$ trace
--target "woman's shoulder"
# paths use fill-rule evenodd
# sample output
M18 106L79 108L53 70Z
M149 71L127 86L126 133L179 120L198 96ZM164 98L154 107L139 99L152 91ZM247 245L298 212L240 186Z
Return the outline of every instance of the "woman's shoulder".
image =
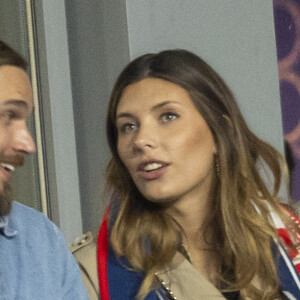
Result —
M69 248L77 262L80 268L82 279L85 286L88 292L90 299L94 300L95 299L100 299L99 286L98 274L97 265L97 245L95 240L93 237L91 232L87 232L87 233L76 239L69 247Z

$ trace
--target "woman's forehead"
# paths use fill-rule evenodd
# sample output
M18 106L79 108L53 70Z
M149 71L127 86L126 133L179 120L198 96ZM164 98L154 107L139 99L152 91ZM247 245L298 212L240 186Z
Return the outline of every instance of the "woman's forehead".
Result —
M191 102L190 96L186 90L180 86L176 84L166 80L157 78L146 78L127 86L124 90L117 106L117 113L121 112L124 110L130 109L131 110L141 106L154 106L159 104L162 102L184 102L186 101Z

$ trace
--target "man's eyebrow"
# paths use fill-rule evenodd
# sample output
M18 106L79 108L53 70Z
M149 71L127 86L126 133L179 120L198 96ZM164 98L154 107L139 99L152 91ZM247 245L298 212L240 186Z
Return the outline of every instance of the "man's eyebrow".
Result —
M3 100L2 105L6 106L13 105L21 107L27 108L28 106L27 102L23 100L11 99L9 99L4 101Z

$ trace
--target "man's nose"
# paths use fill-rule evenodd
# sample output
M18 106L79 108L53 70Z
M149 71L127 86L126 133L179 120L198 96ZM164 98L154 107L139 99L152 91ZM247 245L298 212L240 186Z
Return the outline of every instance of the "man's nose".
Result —
M17 151L25 153L32 153L36 151L36 147L32 137L29 131L25 122L24 123L22 126L18 127L15 133L15 135L13 147L15 151Z

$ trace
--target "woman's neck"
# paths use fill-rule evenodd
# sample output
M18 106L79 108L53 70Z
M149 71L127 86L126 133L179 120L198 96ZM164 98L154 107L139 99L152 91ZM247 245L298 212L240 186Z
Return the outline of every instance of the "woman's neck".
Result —
M188 244L194 247L199 247L198 241L203 240L203 225L207 217L211 214L213 202L213 197L211 197L208 192L200 194L183 198L175 202L167 208L166 212L179 224L183 233L184 238Z
M213 238L210 234L210 230L205 229L203 226L208 216L210 216L212 212L212 208L214 204L213 197L216 195L211 195L212 193L207 192L200 195L198 194L197 196L181 199L167 209L167 213L171 215L180 226L182 233L182 243L189 256L191 262L194 267L213 284L216 284L216 275L218 271L219 263L218 258L213 247Z
M186 222L183 228L184 232L182 235L182 246L186 252L187 255L190 262L193 266L196 269L209 281L217 287L217 275L219 271L220 263L219 258L213 246L212 238L209 234L209 231L203 230L202 226L195 226L192 218L190 218L188 224Z

